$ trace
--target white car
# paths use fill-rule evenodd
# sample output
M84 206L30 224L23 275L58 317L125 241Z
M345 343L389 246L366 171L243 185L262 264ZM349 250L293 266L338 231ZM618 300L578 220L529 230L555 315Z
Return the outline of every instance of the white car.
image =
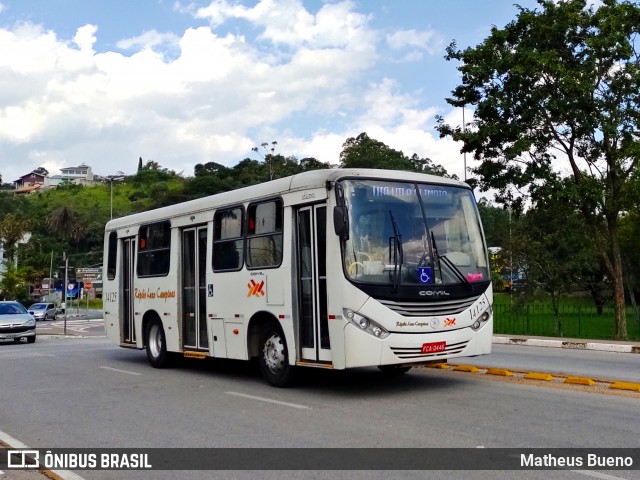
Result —
M36 339L36 322L33 316L28 313L24 306L17 302L13 301L0 301L0 339L13 339L16 343L20 342L22 338L26 338L28 343L34 343Z
M29 307L28 312L31 315L37 320L46 320L50 319L54 320L56 319L57 309L53 303L35 303Z

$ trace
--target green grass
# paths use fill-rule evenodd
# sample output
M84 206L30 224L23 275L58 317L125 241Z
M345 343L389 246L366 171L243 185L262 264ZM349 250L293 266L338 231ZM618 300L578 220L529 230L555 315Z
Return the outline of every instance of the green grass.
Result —
M494 333L521 335L529 335L592 339L616 339L614 306L605 306L602 315L598 315L597 309L591 300L585 297L571 297L563 298L560 303L558 319L553 309L550 299L543 297L537 297L524 303L514 295L512 304L510 294L496 294L494 301ZM640 325L632 308L628 307L626 312L628 340L640 341Z

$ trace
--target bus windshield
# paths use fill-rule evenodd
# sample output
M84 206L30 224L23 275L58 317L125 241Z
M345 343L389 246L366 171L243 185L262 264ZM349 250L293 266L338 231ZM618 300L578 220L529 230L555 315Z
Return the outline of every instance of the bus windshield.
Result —
M360 283L388 285L397 288L401 286L436 286L461 284L471 287L472 283L489 281L490 277L486 250L473 194L469 189L455 186L373 180L343 180L341 183L349 213L349 238L344 242L343 258L345 272L350 280Z

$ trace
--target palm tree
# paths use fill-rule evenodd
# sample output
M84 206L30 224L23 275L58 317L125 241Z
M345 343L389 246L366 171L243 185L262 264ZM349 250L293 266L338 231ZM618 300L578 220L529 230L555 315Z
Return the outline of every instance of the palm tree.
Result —
M63 205L52 212L46 222L49 229L54 233L60 235L64 242L70 240L78 242L86 236L87 229L81 219L69 205Z

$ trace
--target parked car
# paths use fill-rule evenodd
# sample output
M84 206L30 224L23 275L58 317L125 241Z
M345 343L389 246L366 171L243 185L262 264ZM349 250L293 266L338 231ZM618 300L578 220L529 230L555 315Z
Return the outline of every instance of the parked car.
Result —
M43 320L45 321L49 319L55 320L57 313L57 309L53 303L35 303L29 307L28 312L31 315L37 320Z
M17 302L13 301L0 301L0 339L13 339L16 343L21 341L22 338L26 338L28 343L34 343L36 339L36 322L33 316L28 313L24 306Z

